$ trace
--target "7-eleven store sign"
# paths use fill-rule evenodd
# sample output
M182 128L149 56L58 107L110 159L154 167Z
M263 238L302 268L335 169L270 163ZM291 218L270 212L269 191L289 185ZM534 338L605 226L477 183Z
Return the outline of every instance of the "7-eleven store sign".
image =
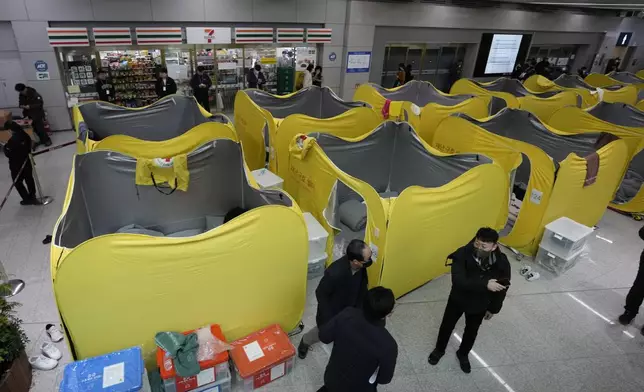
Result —
M231 28L227 27L226 28L214 27L186 27L186 40L188 44L231 44Z

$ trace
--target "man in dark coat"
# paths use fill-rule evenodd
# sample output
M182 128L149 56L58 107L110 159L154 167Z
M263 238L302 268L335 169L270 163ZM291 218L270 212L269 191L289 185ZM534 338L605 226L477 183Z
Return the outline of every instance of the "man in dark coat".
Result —
M99 96L99 100L107 102L110 102L114 100L115 92L112 82L109 78L106 70L100 69L97 76L97 82L95 83L95 87Z
M167 73L167 68L162 68L159 72L159 76L155 84L155 90L157 95L159 99L172 94L176 94L177 90L177 85L173 78L169 77Z
M641 306L644 300L644 250L640 256L639 268L634 282L626 298L625 311L619 318L619 322L624 325L630 324L634 319L638 313ZM644 226L639 231L640 238L644 240ZM644 336L644 326L641 331Z
M4 148L4 153L9 159L9 166L12 180L15 182L15 187L22 199L20 205L33 205L40 204L36 196L36 188L32 173L32 166L29 157L31 150L32 141L29 135L23 130L21 126L13 121L8 121L3 128L10 130L11 136Z
M490 228L480 228L477 233L474 240L447 257L452 260L452 287L439 332L436 345L428 360L431 365L436 365L443 356L454 327L464 313L466 324L460 347L456 354L462 370L466 373L471 373L471 367L468 356L474 344L478 330L484 319L488 320L500 311L510 284L511 269L508 259L500 250L497 243L499 236L497 232Z
M369 246L363 241L355 239L349 243L345 255L331 264L326 270L316 290L318 305L316 319L317 326L313 328L303 336L298 348L298 355L302 360L306 357L311 345L319 342L319 328L329 321L347 307L361 307L368 288L368 279L366 270L372 263L372 252Z
M352 307L346 308L319 329L320 340L325 343L334 343L330 358L324 376L324 385L318 392L324 391L333 392L375 392L379 384L389 384L393 377L397 359L398 349L397 343L385 327L385 319L393 311L395 300L393 292L389 289L381 287L375 287L367 292L362 310Z
M33 130L37 135L39 139L39 144L44 144L49 147L52 143L45 129L45 112L43 107L44 103L41 95L36 90L21 83L15 84L15 89L19 94L19 107L23 109L23 114L27 117L31 118Z
M195 98L202 107L208 112L210 112L209 94L209 90L212 85L212 82L209 76L205 74L203 66L198 66L196 74L192 78L190 83L193 90L193 94Z
M262 89L266 83L266 79L262 71L261 65L258 63L256 63L253 69L250 69L247 74L247 84L248 88L255 88Z

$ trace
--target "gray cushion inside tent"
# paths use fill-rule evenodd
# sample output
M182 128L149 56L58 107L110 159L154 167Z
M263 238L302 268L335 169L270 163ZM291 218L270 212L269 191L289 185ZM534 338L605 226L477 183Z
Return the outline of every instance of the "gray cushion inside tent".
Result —
M535 95L541 98L547 98L555 95L559 93L559 91L546 92L534 94L528 91L519 80L515 79L505 78L499 78L488 84L482 84L478 82L474 81L478 86L482 88L490 91L499 92L503 92L511 94L516 97L522 97L531 95Z
M252 89L246 91L251 100L260 107L270 112L274 118L284 118L293 114L303 114L311 117L323 119L337 116L347 111L356 107L364 107L369 105L362 102L346 102L340 99L332 90L327 87L320 88L316 86L313 86L308 88L300 90L294 95L284 98L278 98L264 91Z
M557 78L553 82L557 85L566 88L583 88L592 91L596 91L596 88L590 85L583 80L579 76L573 75L562 74Z
M608 74L608 76L623 83L628 84L644 84L644 79L639 78L639 77L632 73L628 72L612 72Z
M188 230L208 230L215 226L226 213L237 206L249 210L256 207L272 204L290 206L290 200L282 191L253 189L247 182L240 145L230 140L220 139L215 142L207 143L188 155L188 168L190 172L190 183L187 191L178 190L168 195L162 193L153 186L136 186L135 181L136 159L115 152L97 151L77 156L75 161L73 189L69 206L61 223L56 240L60 246L72 248L93 237L116 232L127 225L135 225L167 235Z
M83 117L85 124L81 125L79 139L84 140L89 139L98 141L112 135L125 135L148 141L162 141L171 139L181 135L199 124L211 121L225 123L229 121L222 115L205 118L194 98L185 96L172 95L164 98L145 108L138 110L134 110L98 101L80 105L79 109Z

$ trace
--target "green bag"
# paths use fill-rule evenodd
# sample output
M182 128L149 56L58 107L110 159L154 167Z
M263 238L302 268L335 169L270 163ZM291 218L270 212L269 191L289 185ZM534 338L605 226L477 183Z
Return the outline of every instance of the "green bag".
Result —
M196 375L200 372L200 368L197 357L199 346L197 335L193 333L186 335L174 332L158 332L155 337L155 343L172 357L176 374L182 377L188 377Z

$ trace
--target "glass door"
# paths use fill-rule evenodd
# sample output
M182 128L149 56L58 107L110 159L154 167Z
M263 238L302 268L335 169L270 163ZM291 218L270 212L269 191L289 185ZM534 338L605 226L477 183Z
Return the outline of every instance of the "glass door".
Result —
M406 64L406 61L408 46L404 45L394 45L386 46L386 52L381 81L381 85L386 88L390 88L394 86L396 82L396 77L398 70L399 64Z

